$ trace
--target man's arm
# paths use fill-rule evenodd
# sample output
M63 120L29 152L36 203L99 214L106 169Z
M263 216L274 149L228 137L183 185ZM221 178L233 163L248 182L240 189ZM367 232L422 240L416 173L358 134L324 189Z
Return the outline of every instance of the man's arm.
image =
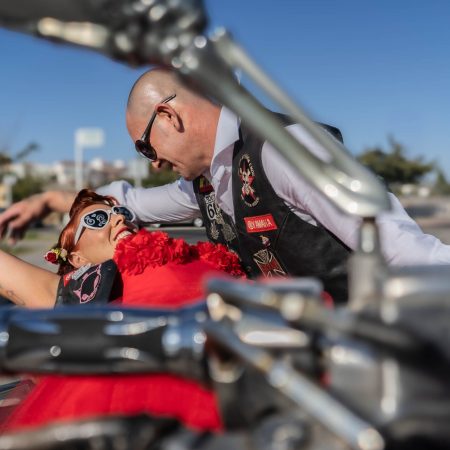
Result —
M193 190L192 182L181 179L172 183L152 188L135 188L127 182L123 181L117 181L97 189L97 193L104 195L110 195L116 198L119 203L129 206L136 214L139 219L143 222L149 223L162 222L173 222L195 218L199 216L199 208Z
M14 204L5 211L0 214L0 238L8 238L11 244L13 244L22 238L30 224L39 219L46 217L51 211L64 212L68 212L72 204L75 197L75 192L51 191L34 195Z
M359 226L361 222L360 218L346 214L336 208L325 196L314 189L299 175L295 171L273 147L266 142L262 150L262 161L267 177L275 191L298 216L314 225L321 224L336 236L350 248L355 249L357 244ZM413 219L408 215L399 201L393 194L389 194L392 207L391 211L384 212L377 217L380 233L382 251L388 263L392 265L405 266L427 264L450 264L450 246L444 244L436 237L424 233ZM288 126L289 131L302 142L309 144L309 148L319 157L327 160L326 150L312 146L299 125Z

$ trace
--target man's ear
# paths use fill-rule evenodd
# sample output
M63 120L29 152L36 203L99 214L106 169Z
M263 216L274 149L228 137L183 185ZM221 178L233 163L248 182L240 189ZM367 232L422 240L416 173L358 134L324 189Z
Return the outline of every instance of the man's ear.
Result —
M184 131L183 123L181 118L177 112L170 104L166 103L159 103L156 108L158 114L161 118L163 117L170 122L175 129L180 132Z
M72 266L76 268L79 268L91 262L89 261L77 251L74 251L76 252L72 252L69 256L68 259Z

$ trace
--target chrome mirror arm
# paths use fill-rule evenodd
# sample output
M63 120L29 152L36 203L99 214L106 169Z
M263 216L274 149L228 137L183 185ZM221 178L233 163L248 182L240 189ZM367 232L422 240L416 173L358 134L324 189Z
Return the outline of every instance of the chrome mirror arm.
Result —
M309 118L305 112L291 100L289 96L279 88L230 36L225 30L221 29L211 39L217 54L231 67L239 68L264 90L272 99L298 123L302 125L306 131L320 147L324 148L330 157L329 161L325 162L315 156L303 145L296 140L275 121L250 94L238 92L231 85L221 100L224 104L228 103L233 110L238 110L240 117L260 135L277 148L280 152L298 171L305 179L344 212L362 217L374 217L382 211L391 209L386 191L377 178L354 159L341 144ZM245 96L246 106L242 106L242 99L235 97ZM205 59L202 63L202 69L209 62ZM216 88L213 92L222 92Z

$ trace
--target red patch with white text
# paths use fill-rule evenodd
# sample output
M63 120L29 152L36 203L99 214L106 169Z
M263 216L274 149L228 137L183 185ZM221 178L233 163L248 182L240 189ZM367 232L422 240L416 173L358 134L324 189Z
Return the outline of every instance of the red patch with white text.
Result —
M246 217L244 219L246 225L246 229L248 233L256 233L279 229L278 228L272 215L273 214L265 214L265 215Z

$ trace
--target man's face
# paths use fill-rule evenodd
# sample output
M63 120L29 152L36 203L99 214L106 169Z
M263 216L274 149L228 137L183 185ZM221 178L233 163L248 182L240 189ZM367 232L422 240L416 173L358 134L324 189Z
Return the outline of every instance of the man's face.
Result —
M156 150L157 159L152 164L154 168L168 167L179 175L188 180L192 180L201 175L208 166L205 162L201 150L198 152L198 146L195 138L191 139L188 131L182 126L178 126L173 122L172 117L166 114L158 114L154 122L149 138L152 146ZM142 136L147 124L142 118L133 117L127 113L127 127L130 137L134 142Z

